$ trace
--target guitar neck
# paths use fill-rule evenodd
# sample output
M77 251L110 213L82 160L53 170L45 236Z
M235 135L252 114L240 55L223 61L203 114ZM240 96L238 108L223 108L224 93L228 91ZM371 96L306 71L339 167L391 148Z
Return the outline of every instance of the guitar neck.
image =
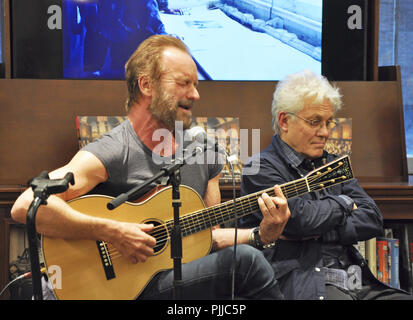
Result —
M206 229L243 217L259 210L258 199L264 192L271 196L276 196L272 187L267 189L232 200L207 208L187 214L179 219L183 236L187 236ZM279 185L286 199L290 199L310 192L319 190L353 179L353 175L350 161L348 156L344 156L340 158L308 173L306 177ZM167 227L171 230L174 222L170 219L167 223Z
M272 187L264 190L232 200L204 209L188 214L181 218L180 217L181 228L183 236L187 236L223 223L229 222L247 215L259 210L258 199L264 192L271 196L276 196ZM310 188L306 178L301 179L286 183L280 186L284 196L288 199L310 192ZM173 221L167 224L173 225Z

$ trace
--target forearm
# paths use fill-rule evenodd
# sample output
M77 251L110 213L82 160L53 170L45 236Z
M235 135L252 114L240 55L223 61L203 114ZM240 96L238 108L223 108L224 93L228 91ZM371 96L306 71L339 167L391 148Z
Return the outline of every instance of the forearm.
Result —
M215 228L212 232L213 251L220 250L230 246L233 246L235 242L235 228ZM237 229L237 244L248 244L248 240L251 229Z
M235 242L235 228L216 228L212 230L213 247L213 251L220 250L230 246L233 246ZM284 223L280 225L275 229L273 228L262 227L262 229L260 225L259 235L261 239L261 242L265 245L272 243L280 237L280 230L282 231L286 223ZM250 244L250 236L253 230L253 228L249 229L237 229L237 244Z
M267 193L263 193L261 197L258 198L258 204L263 217L260 223L258 234L253 235L253 237L257 236L258 241L258 235L260 239L254 246L260 246L272 243L277 240L282 233L291 214L288 205L287 201L279 186L274 186L275 197L270 197ZM213 236L215 249L221 249L233 245L235 242L235 229L220 229L218 228L214 230ZM237 236L237 244L246 244L250 243L250 236L252 233L253 229L238 229Z
M303 238L323 235L333 230L342 223L345 217L345 209L336 201L332 199L314 200L297 198L290 202L291 218L288 222L285 229L284 234L288 238Z
M105 240L110 233L108 229L108 224L106 219L102 219L89 216L75 210L68 205L65 201L52 194L47 200L47 205L41 205L36 214L36 229L38 233L51 237L55 237L67 239L78 239ZM28 210L33 198L31 190L27 190L23 195L21 195L14 205L11 212L13 220L25 224Z
M144 262L148 257L153 255L153 247L157 241L147 233L152 230L153 225L140 224L124 222L87 215L73 209L62 199L56 196L50 196L48 199L48 204L40 206L36 215L36 226L37 232L49 237L60 238L68 240L100 240L108 242L114 245L121 254L127 258L133 263ZM30 204L30 199L26 194L18 199L12 209L12 218L19 222L25 223L27 211Z
M352 199L348 208L347 207L345 218L338 228L339 237L342 244L349 244L369 239L378 236L382 234L383 223L381 213L374 201L370 198L356 181L351 181L353 182L344 185L343 188L342 194L345 194L347 198Z

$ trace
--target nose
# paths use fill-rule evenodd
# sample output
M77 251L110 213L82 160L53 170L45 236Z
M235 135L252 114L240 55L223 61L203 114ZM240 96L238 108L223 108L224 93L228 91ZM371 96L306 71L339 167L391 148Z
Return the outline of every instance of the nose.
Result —
M188 95L188 99L195 101L199 100L200 99L200 95L196 86L192 86L192 88L189 93Z
M321 127L318 129L317 134L318 136L327 137L328 139L330 132L330 131L327 126L326 122L323 122Z

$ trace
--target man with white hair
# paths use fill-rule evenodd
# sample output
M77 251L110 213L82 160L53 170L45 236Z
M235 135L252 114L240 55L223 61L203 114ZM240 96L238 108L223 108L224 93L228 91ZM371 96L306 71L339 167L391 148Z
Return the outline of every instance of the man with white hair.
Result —
M352 245L358 242L373 238L382 234L382 216L374 201L367 195L355 179L318 191L311 192L288 200L291 216L281 236L273 248L263 251L273 267L282 292L286 299L347 299L351 300L370 299L411 299L412 297L403 291L391 288L375 279L362 256ZM272 107L273 127L275 134L270 145L260 153L251 157L245 168L259 166L259 174L249 176L246 169L242 179L241 193L245 195L265 189L275 184L280 185L301 178L314 169L334 160L337 156L327 153L324 148L330 133L335 124L334 119L336 113L342 106L341 95L338 88L331 85L327 79L310 71L303 71L289 76L278 84L274 93ZM241 220L241 226L250 228L259 225L262 218L261 212L257 213ZM262 237L263 244L268 241Z

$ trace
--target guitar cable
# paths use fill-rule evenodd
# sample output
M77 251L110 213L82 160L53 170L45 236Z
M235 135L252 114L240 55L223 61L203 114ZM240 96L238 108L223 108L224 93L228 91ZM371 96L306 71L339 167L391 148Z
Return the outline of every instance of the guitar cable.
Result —
M236 262L236 255L237 243L238 223L237 210L236 197L236 193L235 176L232 161L234 157L230 156L225 152L226 158L227 161L230 167L232 178L233 200L233 207L235 220L234 221L234 237L233 256L231 270L231 300L235 300L235 284Z
M0 295L1 296L10 286L11 285L16 282L20 280L25 279L31 278L32 274L31 272L27 272L17 277L11 281L1 290ZM40 270L41 273L44 274L46 273L47 269L44 267L43 266Z
M238 223L236 197L236 187L234 169L232 161L236 160L237 158L236 154L231 156L227 153L226 148L220 145L217 141L215 144L215 151L219 154L221 150L225 157L225 161L229 164L232 179L233 201L233 207L235 220L234 221L234 229L235 233L234 236L233 255L231 269L231 300L235 300L235 283L236 263L237 239L238 227Z
M231 299L235 301L235 282L236 260L237 239L238 233L238 224L236 196L235 176L232 161L238 159L236 154L230 156L227 152L225 147L220 145L216 140L213 145L219 160L219 154L221 150L225 157L225 160L229 165L231 171L232 181L233 197L234 223L235 223L234 228L235 233L234 238L233 255L231 269ZM189 135L191 136L193 141L202 141L201 143L208 145L208 137L206 132L202 127L196 126L188 130Z

